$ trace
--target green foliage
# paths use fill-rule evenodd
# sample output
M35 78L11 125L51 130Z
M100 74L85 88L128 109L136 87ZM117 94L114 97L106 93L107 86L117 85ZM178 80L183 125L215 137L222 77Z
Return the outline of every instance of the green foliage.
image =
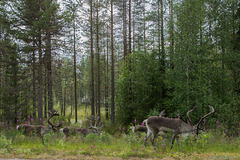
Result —
M84 140L88 143L94 143L98 141L98 135L94 134L95 133L91 133L86 136L86 140Z
M240 158L239 148L240 149L240 137L229 137L223 132L216 132L202 133L197 137L180 138L179 143L176 142L172 150L170 150L171 142L171 134L164 138L158 137L155 142L155 148L152 148L150 142L147 143L147 147L142 147L145 135L144 133L138 134L121 134L121 136L116 137L104 131L100 135L94 134L89 134L88 136L84 137L78 134L74 136L70 136L67 140L63 138L63 135L58 133L52 132L50 134L44 135L44 145L41 141L41 138L34 136L26 136L16 133L11 136L7 137L8 132L1 132L0 137L0 152L5 158L9 158L14 154L15 158L30 158L38 159L41 155L41 158L48 159L56 155L61 159L69 158L69 157L73 158L85 155L85 159L89 156L97 158L105 158L111 157L115 159L118 158L170 158L168 157L183 159L191 159L191 156L198 157L207 157L214 152L216 157L222 157L223 155L230 158L234 156Z
M126 125L133 121L135 118L141 121L145 118L149 111L149 110L154 108L160 104L161 100L159 96L161 93L163 84L161 80L163 76L160 73L160 64L158 59L157 59L155 54L150 54L139 51L133 53L127 57L127 61L129 64L124 63L122 66L122 70L117 82L117 86L118 90L116 91L117 96L116 103L117 107L116 112L116 116L118 121Z
M11 146L12 142L12 139L7 139L7 137L5 135L1 134L0 135L0 147L3 148L9 148L7 147Z

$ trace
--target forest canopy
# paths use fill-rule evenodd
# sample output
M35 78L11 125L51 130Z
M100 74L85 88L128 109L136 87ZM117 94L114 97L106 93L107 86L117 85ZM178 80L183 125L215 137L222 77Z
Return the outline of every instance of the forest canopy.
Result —
M192 113L193 123L209 111L208 105L214 106L215 112L207 121L208 127L215 128L218 121L232 134L239 133L240 109L240 4L238 0L217 1L213 0L113 0L109 1L89 0L67 0L63 1L51 0L0 0L0 122L16 123L19 118L30 116L39 120L35 123L42 124L47 117L47 111L53 108L60 110L62 116L68 116L66 110L77 123L81 118L77 113L79 107L86 104L91 108L91 115L98 115L112 123L118 123L128 125L136 120L140 123L149 116L158 115L162 110L166 110L168 116L175 118L177 113L181 114L181 119L186 120L186 114L194 105L201 106Z

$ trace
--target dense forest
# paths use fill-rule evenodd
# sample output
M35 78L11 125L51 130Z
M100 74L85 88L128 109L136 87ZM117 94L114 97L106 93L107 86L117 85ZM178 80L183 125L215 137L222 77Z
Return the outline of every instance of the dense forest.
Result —
M240 4L238 0L106 0L0 0L0 7L0 121L17 124L18 119L29 116L39 120L35 123L42 124L47 115L48 110L54 108L60 111L62 116L66 116L66 110L71 110L70 114L76 123L80 120L77 110L84 104L89 105L92 115L98 115L110 122L128 125L136 119L138 123L152 115L158 115L164 108L168 116L175 118L177 113L181 114L181 119L185 120L187 111L196 105L201 106L191 114L193 123L209 111L208 105L214 106L215 112L207 121L208 127L214 128L220 123L231 134L239 134L240 120Z

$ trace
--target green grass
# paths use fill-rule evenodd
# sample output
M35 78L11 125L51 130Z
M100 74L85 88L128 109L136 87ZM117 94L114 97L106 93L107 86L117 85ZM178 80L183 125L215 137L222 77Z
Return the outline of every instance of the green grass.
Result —
M155 141L155 147L153 148L148 139L147 147L143 147L143 143L145 134L137 134L129 133L121 126L117 124L113 125L108 121L103 118L104 124L102 135L89 134L89 135L85 137L81 134L77 134L68 138L66 141L62 133L56 133L52 132L44 136L43 140L35 135L29 137L22 134L14 129L12 130L0 130L0 158L40 159L116 159L185 159L192 159L196 160L209 159L240 159L240 137L227 137L225 134L218 131L210 132L201 134L197 138L191 137L184 139L180 139L178 143L176 141L173 148L174 149L170 150L171 139L171 135L167 135L167 138L158 137ZM79 121L86 118L85 111L85 107L81 107L78 109ZM72 124L75 126L80 126L80 124ZM90 108L87 108L86 112L89 112ZM71 121L74 121L70 116Z
M136 135L131 133L127 134L123 133L115 134L119 136L114 136L108 133L104 132L100 135L90 134L85 137L79 134L72 136L66 141L61 133L51 133L44 136L44 145L41 139L35 136L27 137L16 131L12 130L13 133L11 137L7 136L10 131L7 130L0 133L0 158L24 158L59 159L69 158L70 159L79 159L88 157L87 159L95 158L102 159L111 158L109 159L119 158L123 159L138 158L146 158L150 159L154 158L158 159L162 158L173 159L240 159L240 138L230 138L223 135L212 133L205 133L196 138L181 139L178 143L175 143L173 149L170 151L170 138L165 139L161 137L158 137L155 142L156 145L154 149L148 141L147 147L142 147L144 136L144 134Z

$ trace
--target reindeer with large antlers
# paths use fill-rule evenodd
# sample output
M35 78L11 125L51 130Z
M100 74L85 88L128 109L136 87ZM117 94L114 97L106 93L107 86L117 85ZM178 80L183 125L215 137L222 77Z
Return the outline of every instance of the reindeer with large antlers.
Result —
M59 115L55 109L53 109L49 111L49 116L47 121L50 126L36 125L22 124L17 126L17 130L23 130L23 133L26 135L30 135L34 133L36 133L36 135L40 137L45 134L49 133L51 130L55 130L60 127L61 127L61 123L60 123L56 125L55 125L52 123L51 123L50 119L55 116L59 116Z
M145 125L146 124L148 131L146 136L144 140L144 146L146 146L146 142L152 132L152 135L151 142L154 147L154 140L159 132L165 132L172 131L173 133L171 149L172 149L175 139L181 134L185 136L187 136L191 134L198 134L199 132L199 126L202 121L208 116L214 113L214 108L211 106L209 106L210 110L210 112L201 118L197 124L193 126L191 123L191 119L189 117L189 113L193 111L198 106L194 106L192 110L188 111L187 116L188 116L189 124L188 124L183 121L179 119L174 119L156 116L149 117L148 119L144 120Z

